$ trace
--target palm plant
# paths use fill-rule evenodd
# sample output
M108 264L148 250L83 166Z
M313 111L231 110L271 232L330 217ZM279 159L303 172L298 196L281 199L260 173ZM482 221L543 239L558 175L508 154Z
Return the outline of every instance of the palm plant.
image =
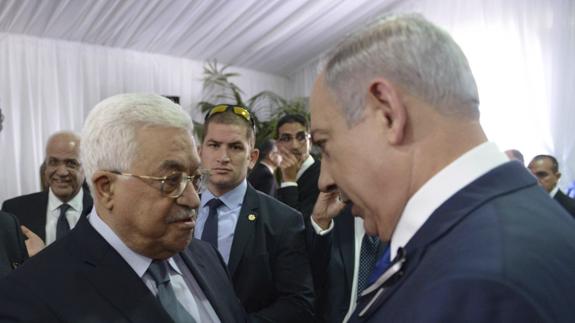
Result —
M234 83L229 79L240 75L236 73L225 72L229 65L219 66L216 60L205 63L203 71L203 100L196 105L204 115L217 104L222 103L234 104L244 106L250 111L256 127L256 145L258 145L264 140L272 137L277 121L282 115L290 113L295 113L304 114L309 120L309 113L307 109L307 98L299 98L292 100L287 100L273 91L263 91L246 100L243 99L243 91ZM197 133L201 138L203 131L203 125L196 123L195 125ZM270 111L275 111L272 113L267 113Z

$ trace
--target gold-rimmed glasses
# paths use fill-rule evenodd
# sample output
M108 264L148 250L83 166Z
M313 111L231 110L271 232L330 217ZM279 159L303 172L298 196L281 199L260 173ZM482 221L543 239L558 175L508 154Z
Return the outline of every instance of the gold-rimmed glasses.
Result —
M199 171L193 175L189 175L185 172L174 172L166 176L160 177L134 174L115 171L110 171L111 173L123 176L135 177L144 181L149 180L153 181L156 183L160 183L159 189L162 195L168 197L175 199L181 197L190 182L191 182L195 190L199 191L207 174L207 171ZM155 185L150 185L156 188L159 188Z

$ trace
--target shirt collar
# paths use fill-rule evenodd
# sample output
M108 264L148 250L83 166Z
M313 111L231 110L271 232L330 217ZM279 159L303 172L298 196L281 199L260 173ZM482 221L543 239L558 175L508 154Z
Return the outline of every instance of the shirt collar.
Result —
M137 253L130 249L117 235L99 216L96 211L96 208L94 207L88 218L90 223L94 228L120 255L130 266L140 278L144 275L152 261L152 259Z
M206 206L207 202L214 198L220 199L227 208L232 209L238 206L241 206L242 203L247 190L247 182L245 178L241 183L231 190L216 198L207 188L202 194L201 199L201 206L202 208Z
M405 246L419 229L425 223L432 213L453 195L478 178L493 169L509 161L505 154L502 153L494 143L486 142L468 151L450 164L441 170L424 184L408 201L391 238L391 259L394 259L399 247Z
M559 185L556 185L549 193L550 197L552 198L556 197L555 196L559 190Z
M313 165L315 161L311 154L310 154L306 160L302 163L302 165L298 171L296 177L297 180L300 180L299 179L306 170Z
M83 208L83 196L84 194L82 186L77 194L70 200L66 204L70 205L70 207L76 211L81 211ZM50 187L48 197L48 210L53 211L59 208L63 203L54 193Z
M136 273L141 279L151 264L152 259L135 252L126 245L117 235L99 216L94 207L88 218L90 223L97 232L110 244L113 249L117 251L120 255ZM169 257L168 262L171 268L181 275L182 274L173 257Z

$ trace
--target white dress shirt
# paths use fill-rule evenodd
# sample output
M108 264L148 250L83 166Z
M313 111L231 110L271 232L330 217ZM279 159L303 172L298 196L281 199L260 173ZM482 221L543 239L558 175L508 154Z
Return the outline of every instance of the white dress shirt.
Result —
M219 318L193 275L187 268L178 254L168 259L170 282L175 293L177 299L193 318L198 322L220 322ZM157 287L152 277L146 273L153 260L145 256L139 254L130 249L102 219L97 214L94 208L88 218L90 223L94 228L120 255L143 281L150 291L155 295L157 294Z
M46 232L46 245L53 243L56 239L56 231L58 219L60 215L60 207L63 203L50 189L48 195L48 204L47 208L45 232ZM66 212L66 218L70 226L70 229L74 228L79 220L83 210L83 199L84 193L81 187L79 191L70 201L66 202L70 207Z
M507 162L510 162L506 155L500 151L494 143L489 142L485 142L468 151L450 164L444 168L426 182L408 201L392 235L391 240L390 258L394 259L397 252L398 248L405 246L419 229L427 220L435 210L456 193L475 180L495 168Z

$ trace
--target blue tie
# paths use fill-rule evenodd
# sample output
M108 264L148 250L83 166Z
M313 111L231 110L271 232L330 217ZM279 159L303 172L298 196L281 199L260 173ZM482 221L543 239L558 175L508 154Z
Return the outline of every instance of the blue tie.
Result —
M71 206L65 203L60 206L60 214L57 221L56 234L56 240L60 239L70 231L70 226L68 221L66 217L66 213L67 211L70 207Z
M392 263L390 259L390 244L388 244L385 249L383 254L379 259L375 265L371 274L369 277L368 281L368 285L372 284L390 267Z
M208 242L214 246L214 248L218 249L218 216L217 209L224 204L220 199L212 198L207 204L209 207L209 214L204 226L203 231L201 236L201 240Z
M196 322L192 316L187 311L177 299L174 291L170 282L169 273L169 269L167 261L159 260L154 260L151 264L147 271L156 283L157 289L158 291L156 296L165 310L176 323L194 323Z
M368 278L372 272L376 263L379 249L380 241L378 237L375 237L364 234L362 241L360 253L359 269L358 273L357 294L359 295L368 285Z

